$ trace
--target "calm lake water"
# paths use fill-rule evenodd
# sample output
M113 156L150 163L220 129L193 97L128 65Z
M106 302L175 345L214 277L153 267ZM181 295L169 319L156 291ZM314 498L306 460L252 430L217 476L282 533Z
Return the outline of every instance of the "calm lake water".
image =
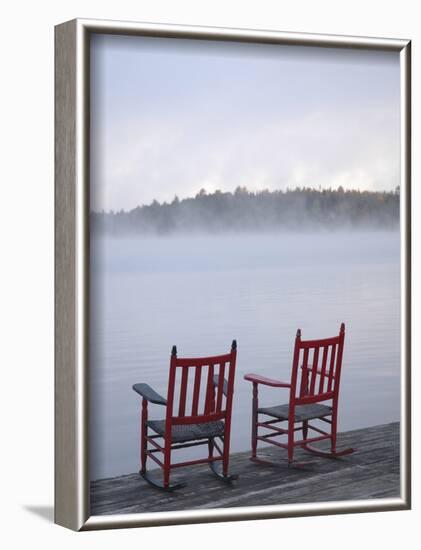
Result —
M91 410L90 421L90 477L95 479L135 472L139 470L139 397L131 388L135 382L147 382L162 395L166 395L171 346L177 344L179 356L209 355L228 352L233 338L237 338L238 350L232 429L232 451L247 450L250 444L251 385L243 380L244 373L257 372L289 381L295 332L301 327L303 339L336 335L343 320L347 325L341 388L339 430L347 430L399 420L400 400L400 248L398 231L360 233L196 236L128 239L94 238L91 243L91 302L90 363ZM287 390L266 389L260 392L261 402L268 405L288 402ZM164 408L152 405L149 418L164 418ZM180 459L190 452L196 456L196 450L178 451Z

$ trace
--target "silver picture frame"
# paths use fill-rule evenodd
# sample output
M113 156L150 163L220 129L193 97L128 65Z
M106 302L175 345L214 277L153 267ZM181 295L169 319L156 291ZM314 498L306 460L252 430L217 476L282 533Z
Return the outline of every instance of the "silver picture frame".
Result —
M219 28L83 19L76 19L55 26L55 416L55 523L77 531L206 522L218 522L285 517L409 509L411 505L411 371L410 358L411 336L411 40ZM89 126L90 114L90 37L93 33L242 42L360 49L397 52L400 56L401 124L401 368L401 413L400 458L401 498L287 505L255 506L237 508L154 513L96 516L90 515L89 494L89 421L89 365L88 356L89 302L89 184L90 162Z

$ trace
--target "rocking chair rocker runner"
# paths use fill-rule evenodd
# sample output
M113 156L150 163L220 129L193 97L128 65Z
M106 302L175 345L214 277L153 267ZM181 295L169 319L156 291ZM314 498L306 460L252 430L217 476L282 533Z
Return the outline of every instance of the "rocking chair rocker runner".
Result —
M337 433L338 402L345 331L345 326L342 322L338 336L319 340L301 340L301 331L297 330L293 360L291 379L288 383L254 374L246 374L244 379L253 383L252 415L252 455L251 460L260 463L274 464L272 462L257 457L257 449L258 441L269 443L287 450L288 454L288 466L294 462L294 451L297 446L318 456L332 458L342 457L355 451L351 448L339 451L336 449ZM258 407L258 388L259 384L276 388L288 388L290 394L289 403L270 407ZM329 439L332 445L329 452L316 448L311 444ZM330 425L330 433L309 422L316 419ZM294 440L296 431L302 431L302 439ZM287 435L287 444L274 439ZM270 416L268 421L259 420L259 415ZM317 433L316 437L308 437L309 429ZM288 422L286 430L278 425L284 422ZM266 430L263 434L258 428Z
M217 356L194 358L177 358L177 348L173 346L171 355L167 399L156 393L149 385L142 383L134 384L132 389L142 396L141 419L141 464L140 475L152 485L169 491L181 487L185 483L170 484L170 469L197 464L208 463L212 471L224 481L231 481L238 476L228 475L231 420L237 347L234 339L230 353ZM207 458L175 463L171 462L171 453L175 450L204 444L208 446ZM146 468L147 458L153 459L163 470L163 484L151 478ZM148 402L166 407L165 420L148 420ZM221 471L215 466L218 461L222 462ZM149 435L148 428L154 433ZM222 446L217 443L218 438Z

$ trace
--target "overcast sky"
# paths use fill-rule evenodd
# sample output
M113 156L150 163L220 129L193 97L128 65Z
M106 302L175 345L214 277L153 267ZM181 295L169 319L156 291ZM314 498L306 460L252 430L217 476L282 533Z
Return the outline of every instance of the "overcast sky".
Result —
M161 202L195 195L203 187L210 193L216 189L233 190L240 185L252 190L273 189L300 186L389 190L399 185L400 125L399 54L390 53L287 46L255 45L205 41L96 35L92 40L91 149L91 209L96 210L128 210L156 199Z

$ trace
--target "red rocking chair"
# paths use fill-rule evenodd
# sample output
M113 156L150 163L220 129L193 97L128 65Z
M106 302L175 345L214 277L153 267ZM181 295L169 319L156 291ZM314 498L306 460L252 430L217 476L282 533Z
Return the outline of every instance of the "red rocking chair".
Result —
M252 460L259 463L274 463L257 457L257 449L258 441L275 445L288 451L288 466L294 462L294 448L300 447L311 453L323 457L336 458L355 452L352 448L338 451L336 447L337 433L338 402L345 331L345 326L342 322L339 335L334 337L316 340L301 340L301 330L297 331L293 360L291 381L288 383L254 374L248 374L243 377L253 383L252 418ZM290 394L289 403L270 407L258 407L258 388L259 384L276 388L288 388ZM330 451L325 451L311 445L324 440L331 440ZM316 420L330 424L330 433L309 422ZM294 440L296 431L302 431L302 439ZM286 444L274 439L287 435ZM268 421L259 420L259 415L270 416ZM309 430L316 432L316 436L308 437ZM279 425L288 422L286 430ZM266 432L262 434L259 428L263 428Z
M236 360L236 343L234 339L230 353L218 356L194 358L178 358L176 346L172 347L169 376L167 399L156 393L149 385L143 383L133 384L133 389L142 396L141 421L141 464L140 475L153 486L168 490L172 490L184 486L184 483L170 485L170 473L173 468L197 464L208 463L212 471L224 481L231 481L238 476L228 475L231 418ZM175 463L171 462L171 453L175 450L204 444L208 446L207 458ZM148 420L148 402L165 406L166 410L165 420ZM158 464L163 470L163 484L150 477L146 467L148 457ZM222 461L222 467L219 471L216 466L216 461ZM217 443L218 438L223 448ZM148 428L153 432L149 435Z

